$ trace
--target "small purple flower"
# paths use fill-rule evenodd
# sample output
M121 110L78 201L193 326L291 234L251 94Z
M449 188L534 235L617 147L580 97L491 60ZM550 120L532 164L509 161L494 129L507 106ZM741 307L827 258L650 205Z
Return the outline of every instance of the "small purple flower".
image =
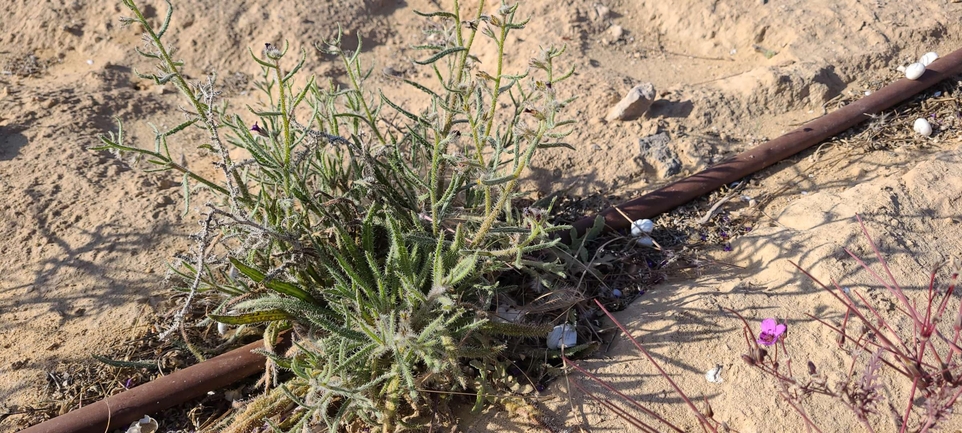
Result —
M260 128L256 121L255 124L251 127L251 131L252 131L264 137L268 137L267 131L262 128Z
M730 243L727 243L723 248L724 251L728 252L732 251L732 248Z
M751 232L752 228L753 227L747 226L745 226L744 229L745 232Z
M765 346L770 346L776 343L781 335L785 332L786 328L785 324L777 324L776 320L772 318L768 318L763 320L761 324L761 334L760 332L757 342Z
M727 232L721 231L723 232L719 232L719 236L723 238L728 238L728 236L729 236Z

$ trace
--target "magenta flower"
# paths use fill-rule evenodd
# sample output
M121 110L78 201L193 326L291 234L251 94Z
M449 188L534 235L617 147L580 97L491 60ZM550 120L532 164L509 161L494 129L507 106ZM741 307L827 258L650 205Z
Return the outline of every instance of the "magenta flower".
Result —
M763 320L761 324L761 334L760 332L757 342L765 346L770 346L776 343L781 335L785 332L786 328L785 324L777 324L776 320L771 318Z

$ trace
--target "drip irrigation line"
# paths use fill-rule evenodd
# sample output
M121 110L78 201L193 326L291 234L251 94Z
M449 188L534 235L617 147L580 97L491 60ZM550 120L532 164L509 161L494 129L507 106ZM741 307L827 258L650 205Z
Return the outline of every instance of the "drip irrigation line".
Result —
M702 171L622 204L606 209L599 213L605 220L605 231L617 231L629 227L630 222L617 211L619 210L632 220L652 218L770 166L807 149L869 119L869 114L875 114L892 107L944 80L962 72L962 48L938 59L927 67L923 75L916 80L901 79L875 92L826 115L817 118L782 136L759 145ZM577 221L572 225L580 237L594 224L595 215ZM570 232L563 232L558 236L566 243L570 243Z
M263 340L259 340L208 360L159 378L25 429L19 433L102 433L124 428L143 417L203 396L209 392L223 388L262 371L265 366L265 356L251 351L265 348ZM290 345L290 333L284 333L275 347L275 351L285 351Z

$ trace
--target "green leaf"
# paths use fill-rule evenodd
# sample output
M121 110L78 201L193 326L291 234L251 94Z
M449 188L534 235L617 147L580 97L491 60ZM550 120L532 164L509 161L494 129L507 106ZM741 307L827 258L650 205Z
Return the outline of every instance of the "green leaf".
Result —
M421 17L432 18L437 16L442 17L450 18L456 20L457 16L453 13L441 11L431 12L427 13L414 10L413 12Z
M169 26L171 19L173 11L173 7L170 0L165 0L168 6L166 16L162 24L161 28L157 31L156 36L158 40L163 37L167 30Z
M293 297L312 304L317 303L311 294L299 287L287 282L275 280L264 282L264 286L279 293ZM252 280L257 283L262 283L266 277L264 273L256 269L246 265L235 258L231 257L229 261L240 272Z
M427 59L428 60L421 61L415 60L415 63L422 65L426 65L431 64L435 62L448 55L459 52L466 51L466 48L462 47L453 47L442 51Z
M477 264L477 255L473 254L461 260L450 270L445 278L445 285L449 286L453 286L458 284L473 273Z
M277 309L272 310L259 311L234 315L223 315L211 314L207 316L215 321L231 325L244 325L248 324L270 322L274 321L285 320L290 317L287 312Z
M492 186L501 184L506 183L517 178L518 177L513 174L497 178L482 180L483 185Z
M380 91L380 96L382 101L383 101L398 112L412 120L421 124L427 125L428 123L426 121L395 104L391 101Z

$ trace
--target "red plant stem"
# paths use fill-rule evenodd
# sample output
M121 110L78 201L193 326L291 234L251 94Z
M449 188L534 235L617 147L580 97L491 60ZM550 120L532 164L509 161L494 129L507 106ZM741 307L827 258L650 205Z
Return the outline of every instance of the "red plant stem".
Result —
M823 433L809 418L805 412L799 407L795 403L785 392L784 389L781 393L784 400L801 416L805 423L808 431L814 430L819 433Z
M735 310L724 307L720 307L724 310L732 313L742 321L744 325L744 330L752 337L748 339L749 341L749 349L751 351L753 347L755 351L756 354L758 349L758 344L753 332L751 330L750 326L745 318L737 312Z
M919 377L914 378L912 386L908 403L905 414L902 421L902 426L899 433L904 433L906 430L908 425L908 421L911 414L911 410L914 398L915 393L917 388Z
M841 334L841 338L838 341L838 346L841 347L843 346L847 337L846 333L844 332L847 328L847 324L849 320L851 313L851 307L847 307L846 311L841 327L843 331Z
M628 412L609 401L607 399L603 400L592 392L581 386L577 380L573 380L570 382L576 386L579 390L600 404L601 404L611 410L637 428L650 433L658 433L658 431L630 414Z
M818 318L806 313L805 315L840 334L844 335L843 331L840 330ZM894 351L887 346L882 345L873 341L867 340L865 341L877 348L878 348L897 356L900 354ZM879 359L889 367L901 374L907 377L912 377L912 375L892 364L883 358Z
M659 372L671 385L674 389L686 403L699 419L702 425L702 427L716 433L717 431L684 393L680 388L661 367L654 359L647 350L643 348L629 332L624 327L621 323L617 321L611 313L595 298L595 302L601 309L619 328L645 356L655 367Z
M906 297L904 296L904 292L892 274L887 264L873 239L869 234L865 225L858 214L856 213L856 217L861 227L863 233L869 242L875 254L890 280L892 284L895 288L894 293L907 308L911 308ZM911 312L916 323L920 323L916 310L912 308ZM878 281L882 281L879 277Z
M913 358L907 354L912 352L904 341L900 338L896 332L880 314L877 310L868 303L862 295L856 292L856 294L863 303L876 317L879 323L880 323L891 333L894 338L903 348L906 352L902 352L895 349L894 345L888 337L879 329L863 318L864 324L868 327L889 346L893 354L896 354L902 361L907 362Z
M680 433L684 431L663 418L656 413L645 407L633 399L622 393L611 386L607 383L600 379L566 357L562 355L562 359L566 364L570 365L591 379L605 388L621 397L640 410L653 417Z
M959 274L953 274L952 278L952 282L946 290L946 291L943 295L942 301L937 310L936 317L937 319L941 319L943 316L948 304L948 302L951 298L954 292L956 285L955 281L958 275ZM932 276L931 286L934 286L935 282L935 271L933 271Z
M804 269L794 262L790 261L797 269L824 289L837 300L850 308L852 312L856 314L866 327L872 330L888 347L889 351L898 357L903 364L907 360L911 360L911 357L895 349L894 344L876 327L866 318L852 301L846 297L842 297L837 294ZM874 308L868 303L856 291L856 294L884 325L888 326L887 322L885 322ZM905 347L906 351L908 351L907 345L899 339L898 341ZM844 293L840 287L835 282L835 286Z

